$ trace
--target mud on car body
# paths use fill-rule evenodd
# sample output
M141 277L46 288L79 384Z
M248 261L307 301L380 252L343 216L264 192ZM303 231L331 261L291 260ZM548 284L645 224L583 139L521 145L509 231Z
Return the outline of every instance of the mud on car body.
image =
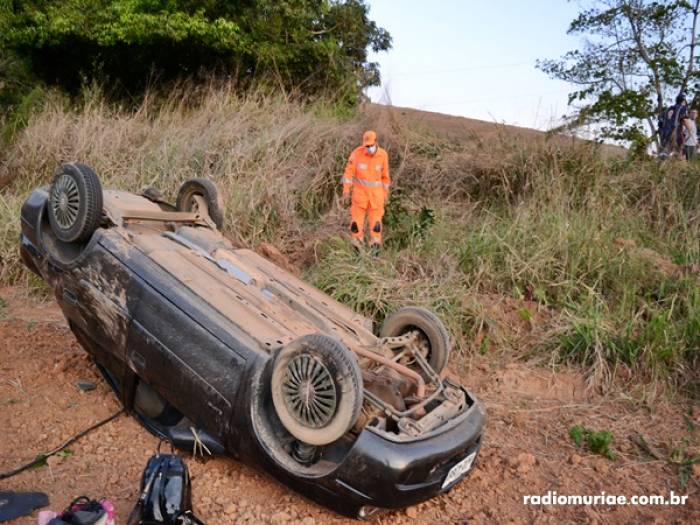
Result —
M70 163L58 168L50 185L33 190L22 207L21 255L24 263L50 285L74 335L91 356L124 405L149 431L189 448L196 439L214 453L225 453L262 468L305 496L349 516L366 518L379 509L400 508L423 501L449 489L467 475L479 451L485 414L475 397L445 374L450 348L449 336L440 320L428 310L409 306L390 315L376 334L370 321L248 249L236 249L220 232L225 214L216 188L209 180L195 179L182 184L175 206L165 201L158 191L150 187L139 194L103 189L96 174L84 164Z

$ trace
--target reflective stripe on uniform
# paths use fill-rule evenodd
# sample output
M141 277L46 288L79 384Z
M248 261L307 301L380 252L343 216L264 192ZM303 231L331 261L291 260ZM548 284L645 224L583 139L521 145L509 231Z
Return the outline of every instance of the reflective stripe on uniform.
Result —
M353 178L346 177L342 177L341 182L341 183L346 184L352 184L353 182Z
M363 179L362 179L355 177L353 182L366 187L379 187L383 185L384 184L380 181L370 181Z
M389 190L389 184L383 184L384 189Z

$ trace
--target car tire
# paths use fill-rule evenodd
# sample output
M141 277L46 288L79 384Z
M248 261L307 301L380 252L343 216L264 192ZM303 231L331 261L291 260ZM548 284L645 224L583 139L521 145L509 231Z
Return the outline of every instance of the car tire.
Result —
M164 202L164 198L160 190L152 186L147 186L141 190L141 195L152 202L156 203L160 203Z
M196 209L195 195L203 198L207 204L209 216L219 230L223 229L224 220L223 203L216 185L211 180L200 178L189 180L182 184L178 192L176 203L176 207L178 211L192 212Z
M48 203L48 218L52 231L59 240L69 243L78 243L89 239L100 224L103 210L103 193L99 179L92 169L87 165L75 162L61 165L55 173L50 187Z
M439 375L448 363L451 346L449 334L441 320L432 311L419 307L405 307L395 312L385 319L380 332L380 337L398 337L410 331L418 329L425 337L429 346L426 359L435 372Z
M319 446L331 443L343 436L355 423L360 413L363 399L363 385L360 367L354 354L339 341L323 334L313 334L300 337L283 348L275 357L271 380L272 399L276 413L285 429L296 438L305 443Z

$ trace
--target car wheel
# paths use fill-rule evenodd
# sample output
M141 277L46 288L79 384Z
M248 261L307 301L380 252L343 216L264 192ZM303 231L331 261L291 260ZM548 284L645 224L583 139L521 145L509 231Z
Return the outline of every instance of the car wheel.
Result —
M176 202L176 207L178 211L184 211L189 212L196 211L197 204L194 197L199 196L203 198L207 205L207 213L218 229L222 229L224 221L223 204L216 185L211 180L200 178L189 180L182 184L179 190Z
M397 337L411 331L418 330L420 338L419 344L425 349L424 356L435 372L439 374L446 366L449 358L450 346L449 333L440 319L432 311L419 307L405 307L395 312L385 319L380 332L380 337Z
M158 203L163 201L163 196L161 192L156 188L152 186L147 186L141 190L141 195L152 202Z
M63 164L55 173L51 185L49 195L48 218L53 232L59 240L70 243L86 241L100 225L103 209L103 196L101 184L97 176L91 168L84 164L78 163Z
M334 442L346 433L356 422L362 406L363 387L361 371L355 355L340 342L326 335L313 334L300 337L282 349L275 358L271 381L272 398L276 413L286 430L300 441L313 445L324 445Z

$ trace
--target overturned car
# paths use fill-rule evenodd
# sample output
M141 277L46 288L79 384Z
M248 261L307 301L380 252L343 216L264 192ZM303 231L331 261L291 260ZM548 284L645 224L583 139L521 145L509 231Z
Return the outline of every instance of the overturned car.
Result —
M21 255L25 265L49 283L73 333L91 356L126 408L152 432L182 447L198 444L214 453L227 453L259 467L307 497L347 515L364 519L380 509L408 507L450 489L469 472L479 451L485 414L473 395L444 374L450 351L449 335L440 320L428 310L409 306L389 316L376 335L371 322L250 250L234 248L220 232L224 211L216 188L209 180L195 179L182 184L175 205L166 202L157 190L148 188L140 195L114 190L103 190L95 173L83 163L68 163L58 168L50 185L34 190L22 207Z

